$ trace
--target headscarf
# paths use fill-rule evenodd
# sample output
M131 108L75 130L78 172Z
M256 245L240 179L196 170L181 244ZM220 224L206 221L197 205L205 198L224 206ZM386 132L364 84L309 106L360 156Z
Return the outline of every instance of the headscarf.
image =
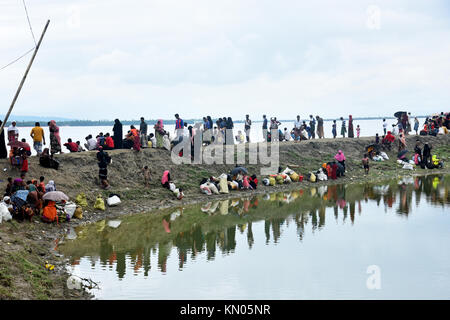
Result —
M55 184L53 180L50 180L46 186L45 185L46 192L55 191L56 191Z
M3 199L3 202L5 202L11 199L10 198L9 196L5 196Z
M58 143L61 144L61 141L59 133L59 127L57 126L55 121L51 119L49 127L50 126L52 128L53 134L57 139Z
M337 154L336 154L334 158L338 161L341 162L339 161L344 161L346 160L345 156L342 151L343 150L339 150Z

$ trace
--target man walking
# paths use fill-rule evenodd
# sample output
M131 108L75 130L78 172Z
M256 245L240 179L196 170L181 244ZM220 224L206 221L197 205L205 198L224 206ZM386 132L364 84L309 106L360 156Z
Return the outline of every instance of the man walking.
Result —
M311 138L314 139L315 139L315 126L316 122L313 116L311 114L310 117L310 128Z
M267 142L267 125L268 121L265 114L264 116L263 114L263 123L262 128L264 141Z
M322 118L317 115L316 117L317 121L317 132L319 139L324 138L323 122L323 118Z
M245 121L245 127L246 139L249 144L250 142L250 133L251 123L252 123L250 119L249 120L249 116L247 113Z
M42 152L42 141L45 146L45 140L44 131L39 122L36 122L34 128L32 128L30 135L32 137L33 141L33 147L36 151L39 157Z
M183 136L184 127L184 123L182 119L179 116L179 114L175 114L176 122L175 121L175 126L176 140Z
M147 148L148 146L147 130L148 126L146 122L144 121L144 117L141 117L140 130L139 128L140 135L140 139L141 147L143 148Z

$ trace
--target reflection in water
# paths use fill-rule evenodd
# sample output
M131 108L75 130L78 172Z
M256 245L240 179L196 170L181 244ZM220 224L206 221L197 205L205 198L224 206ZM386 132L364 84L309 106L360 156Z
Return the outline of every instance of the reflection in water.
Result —
M427 176L410 178L379 185L363 184L321 186L310 190L302 190L269 194L262 197L257 197L209 202L204 205L181 208L160 214L136 215L124 218L119 228L115 229L106 228L105 220L92 226L77 228L77 240L68 241L60 247L61 253L71 257L72 266L80 263L80 257L90 256L93 267L98 259L103 267L115 268L118 278L123 279L127 271L127 261L131 264L135 275L142 271L147 278L151 267L151 256L157 253L157 268L163 273L167 273L167 260L174 248L177 252L179 269L182 270L189 258L194 261L200 253L205 252L207 261L214 260L218 250L223 254L233 253L236 248L236 232L246 235L248 248L252 250L255 240L252 228L252 222L264 220L265 243L279 243L282 232L282 226L290 221L295 223L299 240L304 240L306 229L309 225L313 232L320 232L326 225L326 208L334 208L334 219L338 222L355 224L358 220L355 208L360 216L364 209L364 203L373 202L379 207L394 208L397 214L406 217L410 214L413 197L417 206L422 197L435 206L447 207L450 202L449 189L450 176Z

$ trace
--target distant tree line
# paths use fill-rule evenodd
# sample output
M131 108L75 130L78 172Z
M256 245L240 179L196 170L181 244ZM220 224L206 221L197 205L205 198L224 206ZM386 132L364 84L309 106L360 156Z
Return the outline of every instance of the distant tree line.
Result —
M111 126L115 125L113 120L67 120L65 121L57 121L57 126ZM48 121L37 120L39 121L17 121L17 127L34 127L35 122L40 122L40 126L46 126ZM389 119L395 119L395 117L359 117L357 118L353 118L353 120L366 120ZM135 125L140 123L140 120L121 120L123 125ZM201 119L183 119L186 123L191 124L204 121ZM152 125L156 124L157 120L153 119L147 119L145 120L148 125ZM163 124L175 124L175 119L171 119L169 120L163 120ZM339 120L339 118L326 118L325 121ZM234 123L242 123L246 120L242 119L243 120L233 120ZM285 122L294 121L295 115L293 119L283 120L278 121ZM255 122L262 122L262 119L251 119ZM7 121L6 126L10 126L12 121ZM306 121L309 121L309 117L307 118L302 118ZM422 118L427 116L416 116ZM348 117L343 119L348 120Z

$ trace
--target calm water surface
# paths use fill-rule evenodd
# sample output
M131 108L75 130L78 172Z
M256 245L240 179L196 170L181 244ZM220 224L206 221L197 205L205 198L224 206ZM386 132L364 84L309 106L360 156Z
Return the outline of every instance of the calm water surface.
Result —
M407 178L376 184L335 185L248 198L209 202L201 205L122 217L120 227L112 228L109 220L71 230L70 236L76 240L67 240L59 247L59 251L70 258L70 272L100 282L100 289L92 290L97 299L450 299L450 176L431 176Z

